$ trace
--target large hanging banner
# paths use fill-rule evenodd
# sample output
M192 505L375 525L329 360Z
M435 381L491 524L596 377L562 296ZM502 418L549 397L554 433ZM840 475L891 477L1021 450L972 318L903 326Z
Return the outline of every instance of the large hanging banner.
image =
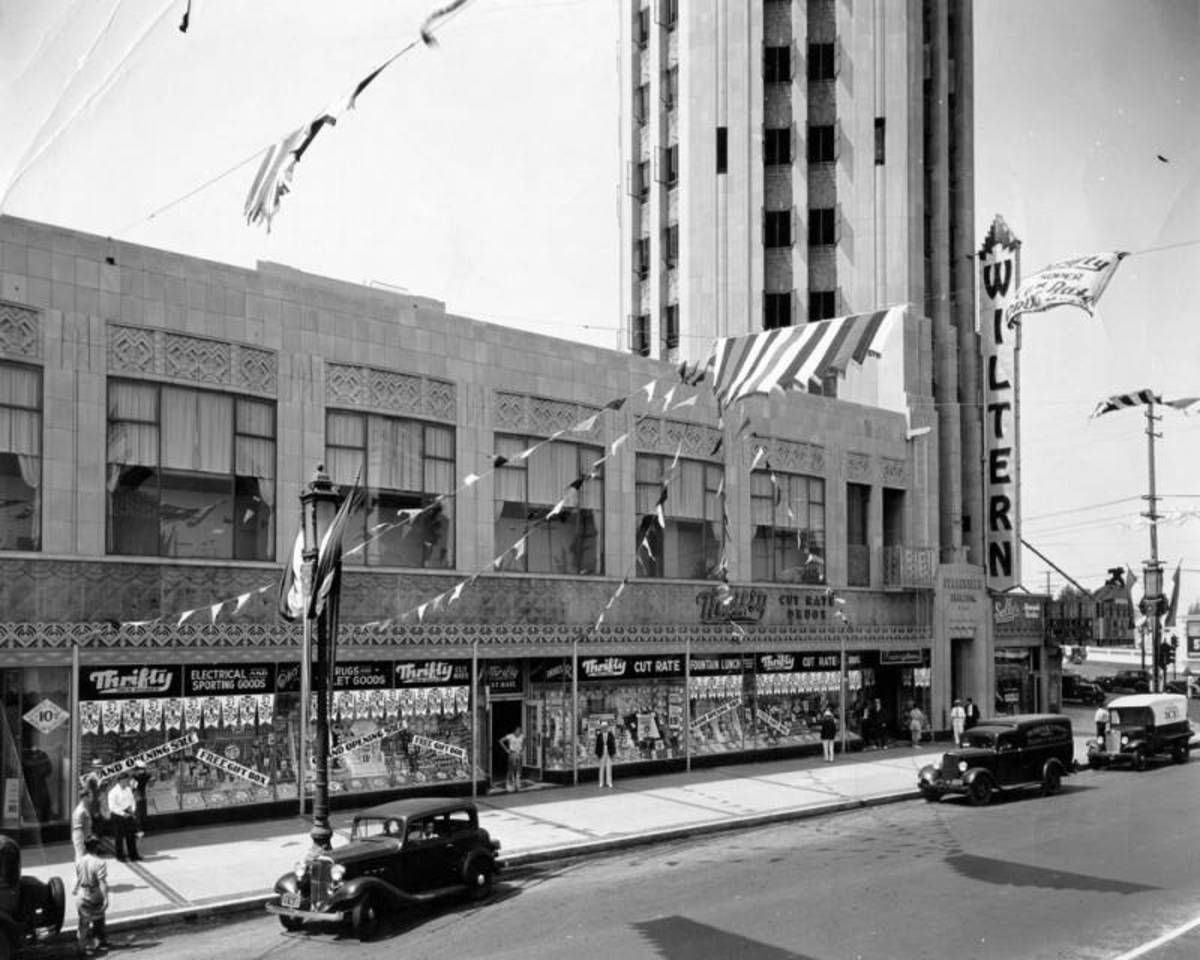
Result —
M979 327L983 364L983 401L985 545L985 565L988 588L1003 592L1020 585L1020 533L1018 487L1019 480L1017 339L1020 328L1011 329L1005 324L1006 310L1019 282L1019 244L1001 217L995 217L980 252Z

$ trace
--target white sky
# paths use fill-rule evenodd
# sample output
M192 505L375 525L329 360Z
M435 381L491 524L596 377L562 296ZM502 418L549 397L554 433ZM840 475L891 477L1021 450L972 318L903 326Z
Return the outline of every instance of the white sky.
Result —
M356 282L382 282L445 300L450 311L605 346L618 346L617 0L475 0L443 25L436 50L418 45L386 70L335 128L322 131L299 166L271 234L244 224L242 206L262 150L352 88L361 77L415 39L421 20L444 0L356 0L352 5L302 0L194 0L189 32L177 30L186 0L0 0L0 185L5 213L243 266L265 259ZM1025 275L1064 257L1120 248L1138 253L1120 266L1093 319L1069 307L1025 317L1021 375L1024 536L1085 586L1098 587L1110 565L1143 565L1150 538L1138 521L1148 477L1144 415L1135 409L1088 421L1097 402L1111 394L1149 386L1169 397L1200 393L1200 3L1190 0L975 0L977 241L998 213L1022 240ZM1200 420L1166 410L1156 451L1162 513L1196 510L1198 517L1159 527L1159 553L1170 571L1183 560L1182 608L1200 597ZM1045 589L1047 564L1026 552L1022 578L1030 589Z

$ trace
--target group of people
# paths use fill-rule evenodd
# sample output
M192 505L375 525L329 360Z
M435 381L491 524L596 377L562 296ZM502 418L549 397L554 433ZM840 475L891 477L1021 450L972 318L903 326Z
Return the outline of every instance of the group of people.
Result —
M102 834L111 834L117 860L142 860L137 841L142 836L146 812L146 785L150 778L144 764L139 760L132 772L122 771L106 790L97 772L89 774L85 779L71 818L71 838L74 850L76 880L73 888L79 920L77 937L81 953L86 957L109 947L106 930L106 915L109 904L109 889Z
M951 726L956 747L961 747L965 731L973 727L980 720L980 712L978 707L971 698L966 698L965 705L961 699L955 698L950 712Z

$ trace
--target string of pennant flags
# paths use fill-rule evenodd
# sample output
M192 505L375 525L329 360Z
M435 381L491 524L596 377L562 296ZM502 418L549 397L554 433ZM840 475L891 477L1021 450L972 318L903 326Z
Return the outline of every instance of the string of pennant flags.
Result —
M343 557L358 554L380 539L415 523L423 516L468 490L506 464L527 460L543 447L570 433L591 432L602 411L619 411L628 403L644 396L648 414L660 404L659 415L695 406L700 396L695 393L675 401L679 384L695 387L703 381L703 365L681 364L674 373L649 381L627 395L608 401L600 410L568 428L558 430L512 457L494 456L488 468L480 473L468 473L454 491L440 494L424 507L399 509L396 520L375 524L361 542L344 551ZM228 598L186 609L180 612L142 620L110 621L116 629L140 630L161 622L172 622L177 628L207 613L214 625L223 614L237 615L253 597L279 590L281 614L290 604L289 619L303 615L299 592L282 589L278 579L268 583ZM413 615L421 622L426 613L459 599L464 589L483 573L499 568L510 554L517 558L524 554L527 533L483 568L436 597L395 617L366 624L381 629ZM565 509L572 491L577 491L607 461L617 456L629 439L628 430L608 444L605 454L592 463L587 471L569 484L563 496L539 522L548 521ZM302 558L301 539L299 535L284 570L292 570L297 585ZM663 381L676 381L659 395ZM666 497L660 497L660 515Z

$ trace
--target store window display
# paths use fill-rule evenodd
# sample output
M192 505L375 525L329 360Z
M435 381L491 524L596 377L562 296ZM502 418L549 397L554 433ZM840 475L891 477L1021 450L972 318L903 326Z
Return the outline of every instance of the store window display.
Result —
M70 674L68 668L37 667L0 671L0 801L0 827L15 828L63 822L70 813L70 797L66 778L72 726L68 709Z

